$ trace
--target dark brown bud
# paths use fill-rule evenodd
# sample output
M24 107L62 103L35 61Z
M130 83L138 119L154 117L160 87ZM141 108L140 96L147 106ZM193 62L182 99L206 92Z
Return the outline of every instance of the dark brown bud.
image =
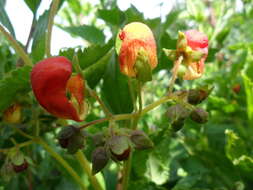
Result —
M18 165L16 165L12 164L13 170L17 173L19 173L27 169L28 167L28 163L25 159L24 162L22 164Z
M105 148L101 146L97 148L92 152L92 174L94 175L100 171L105 167L109 160L109 157Z
M81 131L77 128L73 126L68 126L64 128L63 129L60 133L59 132L58 139L60 144L62 148L66 148L68 151L68 153L73 154L77 152L80 149L84 147L84 137Z
M190 116L192 120L198 123L202 124L207 122L208 120L208 115L209 117L208 111L207 113L204 109L200 108L196 108L196 109L192 111Z
M106 141L104 133L100 132L95 134L92 136L92 139L95 146L103 146L105 143L105 139Z
M177 132L178 131L182 129L183 128L185 119L180 119L182 120L177 120L175 121L171 124L172 126L173 131Z
M139 130L134 130L136 131L133 131L130 138L133 143L136 146L133 146L137 149L141 149L140 150L146 149L153 148L154 144L153 143L150 139L144 132Z
M188 95L188 102L193 105L195 105L199 104L207 98L213 89L213 87L212 87L204 86L206 87L202 87L198 89L193 89L189 90Z
M186 107L181 104L177 104L175 105L174 105L170 107L169 108L167 112L168 117L171 119L172 123L175 121L183 119L183 120L189 116L190 112Z
M120 161L127 160L130 154L131 148L129 143L129 139L125 136L120 136L114 136L110 138L108 142L109 150L111 153L111 157L113 160Z

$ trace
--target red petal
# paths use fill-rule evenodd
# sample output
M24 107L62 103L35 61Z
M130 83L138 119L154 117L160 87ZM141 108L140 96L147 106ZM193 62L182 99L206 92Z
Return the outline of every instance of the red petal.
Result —
M196 30L189 30L185 32L185 34L187 38L187 42L190 47L194 50L198 50L200 48L204 48L208 47L208 37L203 33Z
M31 82L33 91L38 101L47 111L56 116L62 118L67 119L71 119L76 121L80 121L78 114L73 105L71 104L66 96L66 86L68 81L71 76L72 70L72 64L67 58L63 57L54 57L45 59L37 63L33 68L31 74Z

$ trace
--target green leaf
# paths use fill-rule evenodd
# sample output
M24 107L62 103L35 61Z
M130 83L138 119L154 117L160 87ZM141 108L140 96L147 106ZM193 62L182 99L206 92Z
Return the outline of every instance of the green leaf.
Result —
M36 62L44 58L45 52L45 39L46 39L45 35L47 27L48 22L48 18L49 12L47 11L45 11L39 18L34 31L33 36L32 53L32 57L34 62Z
M192 175L181 179L172 190L188 190L192 189L192 188L197 182L201 180L201 176L199 175Z
M226 129L228 130L225 131L226 139L226 144L225 148L227 157L234 163L240 157L245 154L247 154L246 147L243 140L235 133L231 130Z
M59 26L60 28L69 33L75 36L78 36L86 40L91 43L96 44L103 44L105 41L105 37L103 31L102 31L94 26L84 25L80 26L73 26L65 27Z
M84 70L84 75L88 83L91 88L94 88L103 76L105 72L106 68L107 65L112 55L112 51L110 51L101 59L94 64Z
M24 0L27 5L33 13L34 15L36 13L39 6L41 2L41 0Z
M245 74L242 75L244 82L246 95L247 105L247 111L249 122L251 125L252 127L253 125L253 81Z
M0 23L7 28L13 37L15 38L15 32L9 18L7 13L6 12L4 8L5 6L5 2L4 0L0 0Z
M82 50L82 49L71 48L65 49L60 50L59 55L67 57L71 61L73 57L75 52L77 52L79 63L83 71L85 78L88 82L88 83L91 88L94 88L103 76L104 73L106 69L106 66L109 60L112 55L112 51L110 52L109 52L112 47L113 42L112 40L107 43L107 44L102 46L100 45L95 45L89 46L89 47Z
M117 113L128 113L132 112L133 108L133 104L132 103L127 81L127 77L120 73L119 68L118 62L116 61L115 54L107 66L107 68L103 78L104 80L102 86L102 95L105 102L112 112L116 114Z
M0 111L2 111L9 107L17 97L18 96L23 95L27 93L31 90L30 83L30 75L31 67L29 66L23 66L25 67L17 68L18 69L12 71L9 75L1 80L0 81Z
M144 17L142 13L138 11L136 7L132 5L125 11L125 15L126 17L127 23L139 21L139 22L143 22L144 21Z
M102 19L107 23L118 27L121 26L125 19L124 17L125 17L124 13L117 7L114 8L109 10L104 9L100 10L97 11L97 16Z

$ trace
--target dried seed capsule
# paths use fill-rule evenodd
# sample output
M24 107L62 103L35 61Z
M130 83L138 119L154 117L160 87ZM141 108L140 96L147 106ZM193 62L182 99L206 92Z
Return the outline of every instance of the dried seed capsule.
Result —
M97 147L92 153L92 174L94 175L100 171L105 167L109 160L109 157L105 148L101 146L99 147Z
M192 111L190 116L192 120L198 123L202 124L207 122L208 120L208 115L209 117L208 111L207 113L204 109L200 108L196 108L196 109Z

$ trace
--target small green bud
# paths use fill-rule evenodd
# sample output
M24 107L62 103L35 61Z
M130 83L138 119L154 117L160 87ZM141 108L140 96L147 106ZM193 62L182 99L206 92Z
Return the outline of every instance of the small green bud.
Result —
M92 174L94 175L103 169L107 164L109 160L109 157L105 148L101 146L99 147L97 147L92 153Z
M142 131L138 130L136 130L131 133L131 137L130 138L131 140L134 144L136 149L140 149L141 150L146 149L153 148L154 145L150 138Z
M207 113L204 109L200 108L197 108L191 112L190 118L194 121L201 124L206 123L208 120L208 115L209 117L208 111Z

